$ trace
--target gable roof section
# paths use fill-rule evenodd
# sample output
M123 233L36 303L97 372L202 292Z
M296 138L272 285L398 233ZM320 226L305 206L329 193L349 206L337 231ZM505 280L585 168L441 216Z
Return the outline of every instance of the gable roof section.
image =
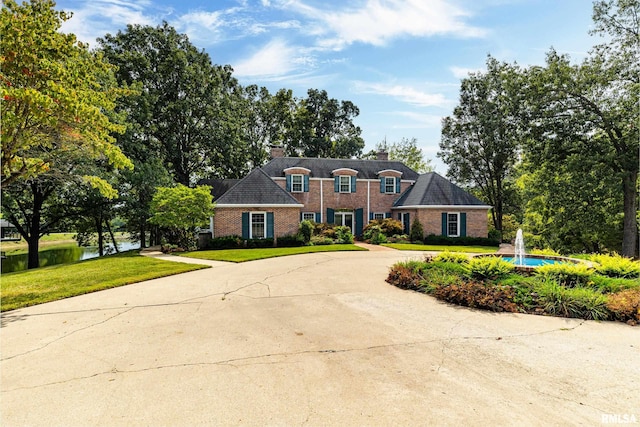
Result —
M395 203L394 207L399 208L403 207L460 206L482 208L491 208L488 205L469 193L434 172L420 175L416 181Z
M246 206L281 206L288 205L301 207L298 201L270 178L262 169L258 168L252 171L245 177L223 194L217 201L217 207Z
M402 173L401 178L405 180L418 180L419 174L408 167L400 161L386 160L335 159L322 158L284 157L273 159L262 168L267 175L271 177L284 177L285 175L283 171L288 168L301 167L311 170L310 176L317 178L333 178L332 171L345 168L357 170L359 179L379 179L378 172L385 170L395 170Z

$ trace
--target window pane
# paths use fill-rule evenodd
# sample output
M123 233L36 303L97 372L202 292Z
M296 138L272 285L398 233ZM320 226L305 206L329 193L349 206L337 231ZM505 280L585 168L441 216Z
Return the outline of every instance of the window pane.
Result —
M458 234L458 214L448 214L448 235L453 236L457 236Z
M385 177L385 193L395 193L395 178L393 177Z
M349 176L340 176L340 192L343 193L349 193L351 190L350 186L351 182L351 177Z
M383 220L385 218L385 214L383 213L374 213L373 218L375 220Z
M251 213L251 238L265 238L265 213Z
M303 176L301 175L292 175L292 187L291 187L293 192L302 192L303 190Z
M311 212L304 212L303 215L303 220L315 221L315 213Z

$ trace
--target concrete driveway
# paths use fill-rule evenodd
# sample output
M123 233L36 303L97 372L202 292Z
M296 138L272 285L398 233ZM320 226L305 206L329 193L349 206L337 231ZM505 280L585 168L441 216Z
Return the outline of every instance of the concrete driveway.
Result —
M239 264L214 263L212 268L95 293L7 313L2 318L1 343L1 425L81 426L306 425L599 425L602 421L640 420L640 328L620 324L512 314L496 314L451 306L424 295L395 288L384 282L389 266L416 253L381 251L300 255Z

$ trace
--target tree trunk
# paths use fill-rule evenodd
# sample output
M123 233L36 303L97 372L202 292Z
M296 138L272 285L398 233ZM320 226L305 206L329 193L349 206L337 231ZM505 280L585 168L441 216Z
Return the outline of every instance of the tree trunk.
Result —
M623 179L623 193L624 207L623 230L622 255L628 257L635 257L637 254L638 227L636 217L637 212L636 207L637 202L636 195L636 187L638 171L627 171Z
M110 225L110 223L108 220L104 222L106 226L112 242L116 253L120 253L115 237Z
M40 228L40 223L43 203L46 198L36 182L31 184L33 197L33 212L28 230L28 238L26 239L28 243L28 263L27 268L30 269L39 268L39 250Z
M140 224L139 232L140 234L140 248L141 250L145 248L146 248L146 232L145 225L143 221L141 221Z
M102 219L101 215L97 215L99 216L95 219L96 225L96 229L98 236L98 243L99 257L105 256L104 255L104 239L103 234Z

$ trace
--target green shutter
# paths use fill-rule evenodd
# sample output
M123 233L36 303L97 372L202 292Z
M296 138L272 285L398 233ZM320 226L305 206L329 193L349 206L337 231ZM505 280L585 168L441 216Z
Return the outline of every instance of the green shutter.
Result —
M383 178L380 178L380 193L385 193L385 177L381 177Z
M385 214L385 218L392 218L392 213L390 212L386 212Z
M444 211L441 215L442 225L441 234L442 236L446 236L448 235L447 230L447 213L445 212Z
M410 215L409 213L405 213L403 214L404 230L404 234L410 235Z
M396 193L400 193L401 191L401 179L398 177L395 178L396 188Z
M249 212L242 212L242 238L244 239L248 239L249 237Z
M364 227L363 220L364 222L363 214L363 210L364 209L360 208L355 210L355 235L357 236L361 236L363 231L363 225Z
M304 175L303 178L303 191L305 192L309 192L309 177L308 175Z
M370 212L369 215L369 220L372 221L374 217L374 212Z
M335 221L334 210L330 208L327 208L327 221L325 221L329 224L333 224Z
M466 237L466 213L461 213L460 216L460 236L462 237Z
M320 212L316 212L315 215L315 222L317 223L321 223L321 214Z
M356 176L351 176L351 193L355 193L356 191L356 184L357 180Z
M338 193L340 190L339 176L336 176L334 179L334 192Z
M266 237L269 238L273 238L274 236L274 213L272 212L267 212L266 215L266 225L267 229L266 232Z
M287 174L286 177L286 191L291 192L292 184L292 176L289 174Z

